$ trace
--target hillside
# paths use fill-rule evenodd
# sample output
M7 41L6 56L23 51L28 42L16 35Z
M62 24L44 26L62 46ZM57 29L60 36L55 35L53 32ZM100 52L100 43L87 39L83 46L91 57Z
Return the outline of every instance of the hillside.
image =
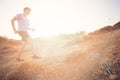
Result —
M71 35L74 37L68 37L67 35L59 37L40 39L34 39L33 41L34 49L28 46L24 49L23 56L25 60L25 61L20 62L16 60L17 52L17 51L20 46L20 41L13 40L1 37L0 38L0 80L120 80L120 29L119 21L118 23L112 26L110 26L104 27L98 30L83 36L76 34L78 35ZM32 56L33 51L38 54L42 58L40 59L33 59Z

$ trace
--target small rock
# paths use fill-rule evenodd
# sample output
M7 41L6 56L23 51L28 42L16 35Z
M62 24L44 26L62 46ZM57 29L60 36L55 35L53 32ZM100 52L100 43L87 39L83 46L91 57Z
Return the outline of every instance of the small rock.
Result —
M117 76L112 74L109 76L110 80L113 80L117 78Z

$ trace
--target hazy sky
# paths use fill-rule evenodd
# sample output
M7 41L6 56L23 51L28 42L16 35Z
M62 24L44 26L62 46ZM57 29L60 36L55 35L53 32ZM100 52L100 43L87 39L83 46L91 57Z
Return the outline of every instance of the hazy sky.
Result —
M28 16L30 20L30 27L33 27L37 30L34 32L30 32L33 38L34 37L48 36L51 35L63 33L69 33L80 32L81 30L85 30L88 32L93 31L107 25L112 25L119 21L120 21L120 0L0 0L0 36L6 36L10 38L21 38L17 35L19 34L14 34L10 21L17 13L22 13L24 7L29 6L27 7L31 7L32 10L30 15Z

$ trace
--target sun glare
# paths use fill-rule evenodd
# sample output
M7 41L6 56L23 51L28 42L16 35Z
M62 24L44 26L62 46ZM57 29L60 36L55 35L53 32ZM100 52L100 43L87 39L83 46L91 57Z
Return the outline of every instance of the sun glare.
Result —
M0 8L2 11L0 16L1 18L0 22L2 23L0 29L0 35L4 35L11 38L15 38L14 39L18 37L18 35L15 35L12 29L10 22L11 18L15 16L16 14L21 13L22 13L23 10L22 9L27 6L31 8L32 10L30 15L28 16L30 20L30 27L35 28L35 32L30 32L30 34L34 37L44 37L56 35L63 33L62 34L76 33L82 31L90 32L105 26L108 25L112 25L116 22L119 21L119 10L117 6L114 5L117 3L113 3L112 0L110 2L106 1L101 1L95 0L91 1L85 0L57 0L59 1L51 0L24 0L20 1L12 0L10 1L1 1L0 6ZM8 10L12 10L9 13L8 15ZM109 6L111 7L108 7ZM109 10L111 11L108 11Z

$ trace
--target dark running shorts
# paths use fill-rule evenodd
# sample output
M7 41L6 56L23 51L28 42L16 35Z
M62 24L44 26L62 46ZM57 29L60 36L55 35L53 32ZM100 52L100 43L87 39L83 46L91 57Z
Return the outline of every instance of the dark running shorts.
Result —
M21 37L23 42L24 41L28 41L26 40L30 37L28 33L23 31L18 32L18 33Z

